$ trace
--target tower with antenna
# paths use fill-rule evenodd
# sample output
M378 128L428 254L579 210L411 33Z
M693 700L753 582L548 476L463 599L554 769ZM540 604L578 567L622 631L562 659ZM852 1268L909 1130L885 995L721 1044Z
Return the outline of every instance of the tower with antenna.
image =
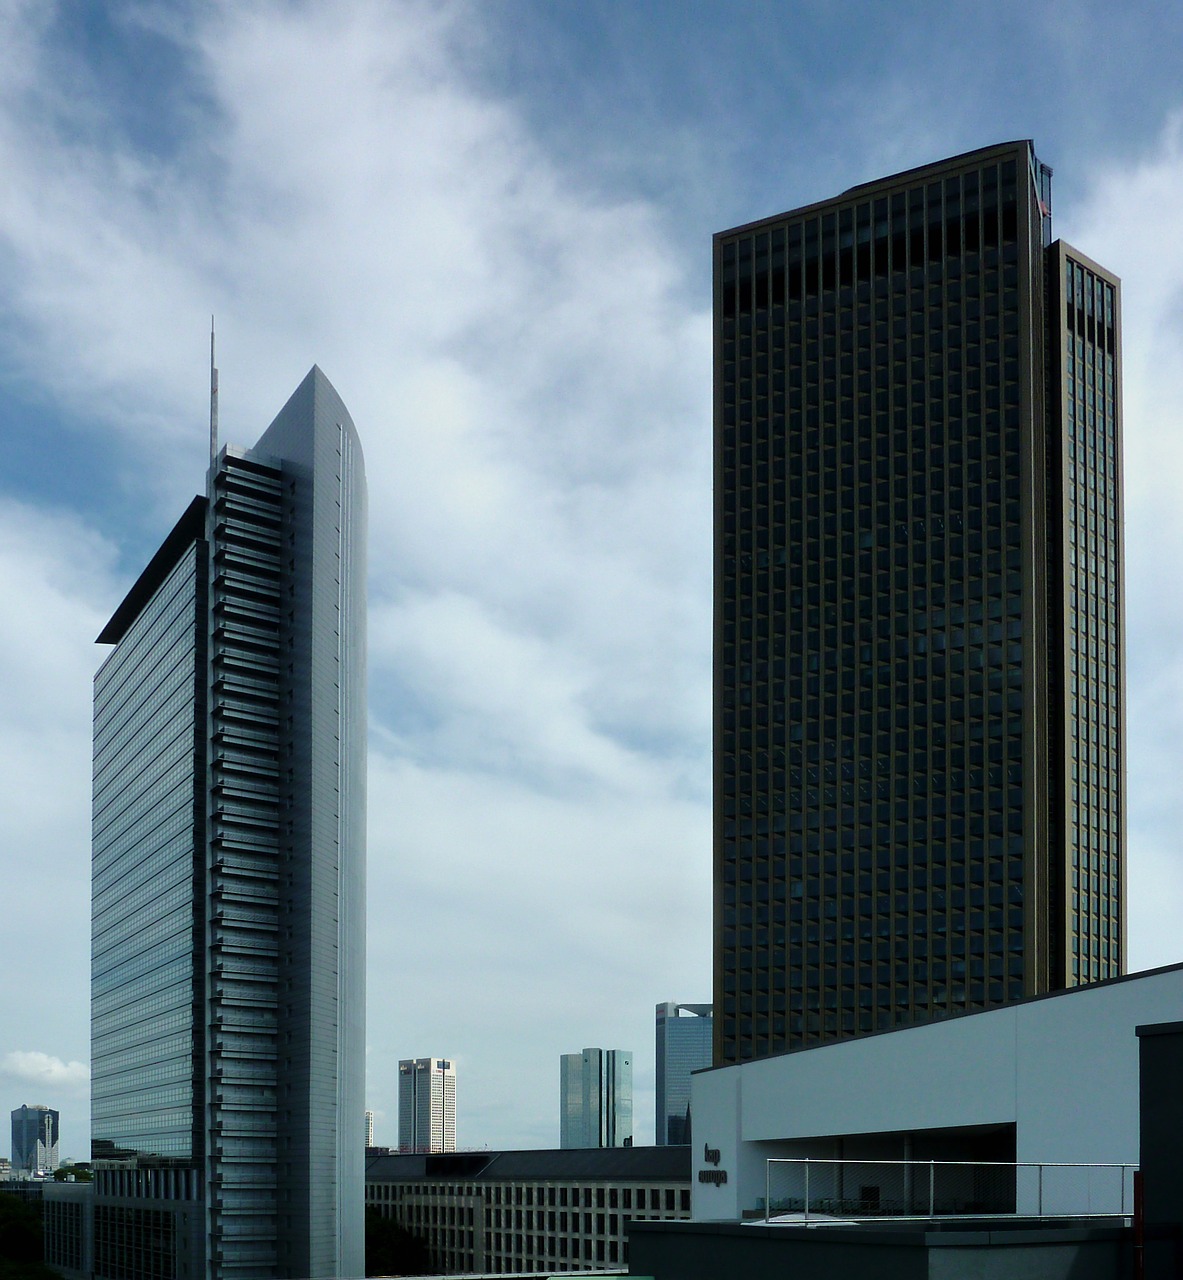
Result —
M210 467L213 468L216 462L218 450L218 373L215 361L215 341L214 318L211 314L210 357Z

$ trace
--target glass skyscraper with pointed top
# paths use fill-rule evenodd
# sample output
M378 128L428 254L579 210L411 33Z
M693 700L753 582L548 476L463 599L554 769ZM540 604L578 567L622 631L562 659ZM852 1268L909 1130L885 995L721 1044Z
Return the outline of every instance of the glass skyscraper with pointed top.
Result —
M1051 235L1051 173L1026 140L989 147L856 187L834 198L715 236L715 836L715 1063L728 1063L979 1008L1124 972L1124 649L1119 281L1107 270Z
M92 1155L96 1163L94 1245L97 1277L351 1277L364 1275L363 1204L365 788L365 477L358 437L345 406L322 372L314 367L254 448L223 447L210 467L205 494L194 499L98 637L110 649L95 678L92 906Z

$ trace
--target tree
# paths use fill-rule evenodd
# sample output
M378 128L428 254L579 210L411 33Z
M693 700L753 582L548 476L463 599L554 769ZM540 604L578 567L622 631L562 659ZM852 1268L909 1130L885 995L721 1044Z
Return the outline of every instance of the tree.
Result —
M0 1193L0 1259L10 1262L39 1263L43 1256L42 1227L40 1210L17 1196Z
M383 1216L377 1210L367 1209L365 1215L366 1249L366 1276L421 1276L433 1272L433 1267L429 1251L425 1242L392 1220Z

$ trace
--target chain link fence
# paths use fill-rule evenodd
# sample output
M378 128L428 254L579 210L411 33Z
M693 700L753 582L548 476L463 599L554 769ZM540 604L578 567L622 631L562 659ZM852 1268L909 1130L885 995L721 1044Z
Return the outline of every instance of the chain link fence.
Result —
M820 1216L852 1219L1014 1215L1019 1213L1038 1217L1124 1215L1132 1212L1133 1165L1095 1164L804 1159L769 1159L766 1165L766 1197L759 1207L766 1221L782 1215Z

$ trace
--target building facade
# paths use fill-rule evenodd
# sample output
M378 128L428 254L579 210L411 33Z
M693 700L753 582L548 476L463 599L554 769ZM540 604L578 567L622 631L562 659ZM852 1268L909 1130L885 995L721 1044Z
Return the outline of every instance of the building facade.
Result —
M348 412L322 372L314 367L254 448L214 450L205 496L196 497L98 637L110 649L95 678L92 900L92 1155L95 1162L94 1261L96 1276L322 1277L364 1275L362 1136L356 1119L364 1109L365 622L365 478L360 446Z
M414 1154L452 1152L456 1151L456 1071L452 1060L439 1058L399 1060L399 1152Z
M11 1112L11 1164L13 1173L49 1173L59 1168L59 1112L44 1105L23 1105Z
M715 1060L719 1065L971 1010L1124 972L1124 694L1119 281L1051 234L1051 172L1023 141L994 146L855 188L834 199L718 234L714 239L715 307Z
M621 1267L628 1263L628 1233L631 1222L688 1219L691 1211L689 1150L635 1147L609 1150L486 1152L438 1156L376 1155L366 1163L366 1206L391 1219L425 1242L435 1267L452 1274L574 1271Z
M917 1161L916 1183L929 1191L928 1161L1003 1161L1019 1167L1011 1172L1009 1211L1031 1216L1133 1214L1133 1171L1139 1164L1139 1027L1177 1023L1183 996L1183 965L1174 965L1014 1002L1005 1006L699 1073L693 1085L698 1140L692 1149L695 1220L735 1220L764 1211L765 1197L780 1187L799 1199L804 1169L767 1168L769 1159L818 1160L810 1172L813 1192L822 1195L839 1170L823 1162ZM870 1165L848 1180L848 1194L862 1182L878 1181Z
M711 1065L713 1040L712 1006L708 1004L679 1004L667 1002L656 1005L656 1096L655 1145L681 1145L691 1143L691 1073Z
M579 1053L562 1055L560 1067L560 1147L566 1149L632 1146L632 1051L588 1048Z
M42 1211L44 1262L66 1280L93 1280L93 1185L88 1182L47 1182L44 1187L41 1207Z

